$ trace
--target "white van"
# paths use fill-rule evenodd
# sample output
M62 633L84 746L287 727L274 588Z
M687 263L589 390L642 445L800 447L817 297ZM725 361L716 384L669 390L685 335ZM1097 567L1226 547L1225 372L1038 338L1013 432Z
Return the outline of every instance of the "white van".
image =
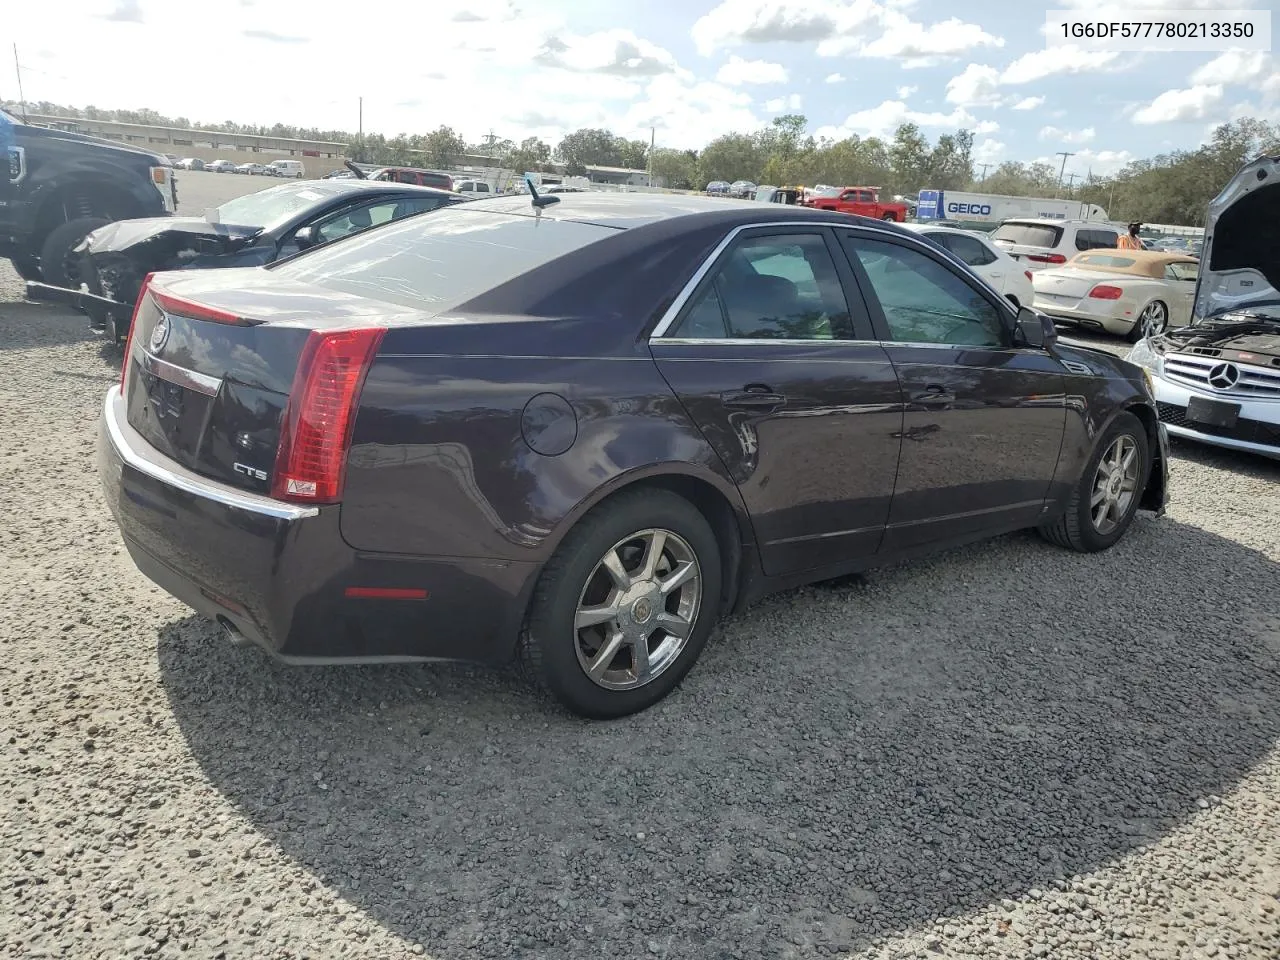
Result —
M296 160L274 160L266 166L268 175L291 178L303 178L305 174L305 169L302 163Z
M490 197L496 193L488 182L481 180L463 180L455 183L453 191L474 199Z

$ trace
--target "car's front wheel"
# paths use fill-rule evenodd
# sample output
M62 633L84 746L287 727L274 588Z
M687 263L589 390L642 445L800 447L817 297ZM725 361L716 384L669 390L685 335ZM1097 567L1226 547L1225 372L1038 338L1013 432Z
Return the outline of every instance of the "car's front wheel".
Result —
M1120 413L1099 440L1071 495L1065 511L1053 522L1040 527L1040 533L1049 541L1066 548L1082 552L1098 552L1109 548L1121 538L1133 521L1148 481L1151 467L1150 442L1145 426L1134 414Z
M713 626L721 597L721 553L715 534L703 514L687 500L666 490L646 489L617 496L591 511L568 535L542 573L521 640L522 659L530 675L574 713L600 719L623 716L644 709L669 694L695 663Z

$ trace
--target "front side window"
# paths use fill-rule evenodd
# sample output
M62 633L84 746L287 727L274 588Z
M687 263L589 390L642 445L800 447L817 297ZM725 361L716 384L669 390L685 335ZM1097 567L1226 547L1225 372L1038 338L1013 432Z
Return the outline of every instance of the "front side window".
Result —
M917 250L882 241L847 235L843 241L847 250L863 267L883 311L891 341L1001 347L1006 343L1005 325L998 310L977 288L941 264Z
M831 340L852 338L848 305L841 282L822 234L753 235L737 243L721 260L708 283L700 290L672 334L676 337L778 340Z

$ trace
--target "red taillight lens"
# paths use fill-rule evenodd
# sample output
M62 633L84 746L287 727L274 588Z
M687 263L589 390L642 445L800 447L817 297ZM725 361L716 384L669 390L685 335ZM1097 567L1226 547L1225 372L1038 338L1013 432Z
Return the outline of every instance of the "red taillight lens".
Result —
M1034 262L1057 264L1062 264L1067 262L1067 258L1063 255L1054 253L1055 254L1032 255L1028 255L1027 259Z
M150 288L154 275L154 271L145 276L139 289L130 321L122 360L120 385L121 395L124 395L131 353L133 335L138 315L146 298L150 293Z
M1123 294L1123 290L1119 287L1103 284L1094 287L1088 295L1090 298L1106 300L1119 300Z
M306 503L336 503L341 497L346 460L360 390L384 332L380 327L326 332L313 330L304 346L283 421L272 486L272 497Z

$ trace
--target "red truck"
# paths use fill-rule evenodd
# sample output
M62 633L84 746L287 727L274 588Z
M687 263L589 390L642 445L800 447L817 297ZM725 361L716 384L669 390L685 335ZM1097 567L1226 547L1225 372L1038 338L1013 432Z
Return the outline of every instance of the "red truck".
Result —
M807 205L817 209L826 209L883 220L905 222L908 212L907 204L879 201L878 187L851 186L823 195L814 196L808 201Z

